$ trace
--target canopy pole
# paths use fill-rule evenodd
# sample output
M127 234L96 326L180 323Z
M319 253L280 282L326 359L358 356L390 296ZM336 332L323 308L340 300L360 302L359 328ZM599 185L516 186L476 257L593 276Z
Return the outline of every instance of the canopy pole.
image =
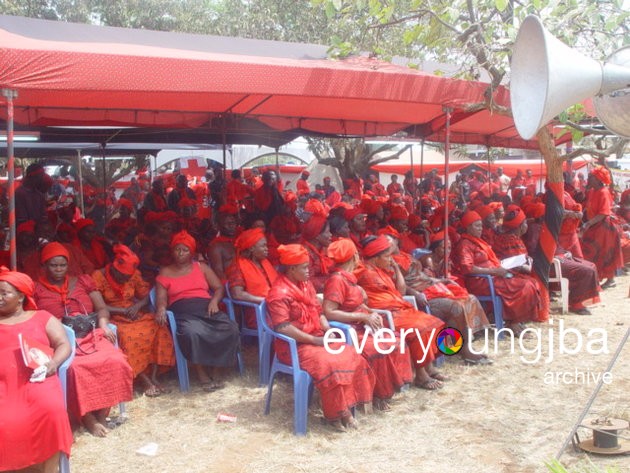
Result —
M10 250L10 269L15 272L17 268L16 231L15 198L15 167L14 144L14 112L13 101L18 95L16 90L8 89L3 89L2 94L7 100L7 152L8 160L7 164L8 180L9 225Z
M103 180L102 178L103 190L103 197L106 201L107 190L106 185L107 187L106 176L106 164L105 143L101 143L102 164Z
M543 193L542 186L543 166L543 157L541 153L540 164L540 177L538 180L538 185L539 193Z
M221 132L222 138L222 148L223 170L223 182L227 181L227 171L226 167L227 163L227 157L226 153L227 151L226 128L225 117L222 117L222 128Z
M414 168L413 149L413 144L410 149L410 168L412 172L412 179L414 175ZM413 200L413 195L412 198Z
M491 163L490 146L486 147L487 155L487 164L488 162L487 176L486 176L489 188L490 191L491 189L491 184L490 186L491 178Z
M445 158L445 173L444 188L445 192L444 211L444 232L445 236L444 241L444 277L448 279L449 275L448 261L450 257L449 252L448 238L449 216L449 201L448 197L449 177L450 142L450 136L451 114L453 109L449 107L445 107L444 110L446 113Z
M423 168L424 170L424 139L422 139L421 144L420 168L419 184L418 185L419 190L418 205L420 210L419 215L422 216L422 210L421 203L423 195L423 189L422 184L424 173ZM415 184L415 174L413 174L413 181Z
M78 164L79 191L79 205L81 212L81 216L85 219L84 196L83 178L82 167L82 161L81 150L77 150Z

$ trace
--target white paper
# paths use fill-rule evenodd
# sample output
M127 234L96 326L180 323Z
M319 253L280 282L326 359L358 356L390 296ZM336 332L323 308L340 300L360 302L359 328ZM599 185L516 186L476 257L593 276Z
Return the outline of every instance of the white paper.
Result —
M136 449L136 453L148 456L154 456L157 454L158 450L158 444L153 442L152 442L140 447L137 451Z
M505 269L511 269L522 266L527 264L527 254L521 254L501 260L501 266Z

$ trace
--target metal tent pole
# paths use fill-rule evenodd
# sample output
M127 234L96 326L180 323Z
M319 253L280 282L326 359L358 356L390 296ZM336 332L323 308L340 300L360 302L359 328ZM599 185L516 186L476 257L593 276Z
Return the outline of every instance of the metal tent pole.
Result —
M445 106L446 118L445 154L445 178L444 183L445 195L446 197L444 203L444 230L445 234L444 247L444 277L449 278L448 264L449 258L448 240L449 212L448 188L449 184L449 170L450 148L450 125L452 109Z
M85 218L84 197L83 177L82 168L82 161L81 150L77 150L78 162L78 167L79 189L79 201L81 213L81 217Z
M14 114L13 101L18 95L16 90L8 89L3 89L2 94L7 100L7 152L8 160L7 164L8 182L9 223L10 253L10 269L14 272L17 268L16 231L15 198L15 167L14 144Z

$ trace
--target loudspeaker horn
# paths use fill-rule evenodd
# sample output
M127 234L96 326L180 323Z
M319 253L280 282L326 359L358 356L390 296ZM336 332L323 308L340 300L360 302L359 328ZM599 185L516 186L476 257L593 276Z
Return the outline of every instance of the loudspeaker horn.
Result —
M513 116L517 130L522 138L531 139L542 126L568 107L587 98L601 96L595 100L599 118L612 132L630 138L630 121L628 117L630 106L630 68L625 66L630 62L630 51L628 47L621 49L611 56L611 61L604 64L585 56L562 43L544 28L539 18L533 15L528 15L521 26L513 49L510 91Z

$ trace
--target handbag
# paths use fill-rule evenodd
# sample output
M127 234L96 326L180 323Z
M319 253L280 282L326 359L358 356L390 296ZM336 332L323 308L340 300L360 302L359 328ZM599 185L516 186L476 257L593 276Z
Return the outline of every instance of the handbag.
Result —
M61 322L65 325L73 329L77 338L83 338L93 331L97 327L98 321L98 313L96 312L86 314L80 314L73 316L66 315L62 316Z

